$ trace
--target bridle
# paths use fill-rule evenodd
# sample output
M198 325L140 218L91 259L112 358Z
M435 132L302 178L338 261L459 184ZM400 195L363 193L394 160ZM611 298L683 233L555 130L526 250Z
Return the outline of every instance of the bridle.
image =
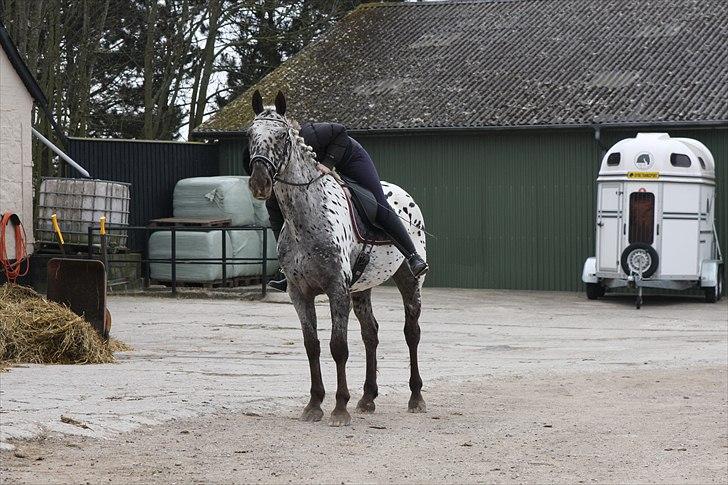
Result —
M279 173L283 171L285 167L290 161L292 153L292 148L291 135L290 131L291 127L285 120L274 118L257 118L252 122L261 121L272 121L281 123L287 127L288 131L286 138L284 151L285 157L282 163L278 166L267 156L260 154L251 155L250 163L251 171L254 164L258 163L263 165L272 181L273 185L277 182L287 185L297 187L304 187L307 189L315 182L323 178L326 174L322 173L307 182L300 182L302 183L288 181L280 177Z

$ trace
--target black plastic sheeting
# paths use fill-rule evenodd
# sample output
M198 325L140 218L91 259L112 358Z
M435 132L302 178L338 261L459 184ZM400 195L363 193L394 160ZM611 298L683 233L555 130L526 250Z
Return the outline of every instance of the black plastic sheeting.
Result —
M183 178L213 176L219 175L218 148L216 144L119 140L88 139L70 138L69 143L69 155L90 173L92 178L97 179L131 183L129 225L134 226L146 226L152 218L172 217L172 197L175 184ZM141 231L130 231L127 247L132 250L144 251L146 243L146 235ZM66 176L75 177L81 175L70 166Z

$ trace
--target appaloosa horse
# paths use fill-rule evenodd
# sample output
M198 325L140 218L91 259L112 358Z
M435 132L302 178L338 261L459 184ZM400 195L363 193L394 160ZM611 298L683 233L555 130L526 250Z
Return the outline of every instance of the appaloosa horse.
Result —
M374 246L366 272L352 285L352 266L363 246L355 237L349 206L343 189L333 176L324 174L318 170L314 154L299 135L297 123L285 117L286 105L285 97L279 91L274 107L264 107L259 91L253 95L253 108L256 116L248 131L252 173L249 182L252 193L258 199L268 199L274 190L286 222L277 245L280 265L288 279L288 291L301 323L311 376L311 397L301 416L303 421L319 421L323 415L321 404L325 393L320 370L320 350L314 301L316 295L325 294L329 297L332 320L330 349L337 366L336 404L329 421L332 426L348 425L352 421L346 407L350 397L345 368L348 357L347 328L351 305L361 325L361 332L366 350L366 373L363 396L356 407L358 411L366 413L375 411L374 400L378 394L376 350L378 343L378 324L373 314L371 300L371 289L392 277L402 295L405 309L404 331L410 354L410 384L411 394L408 406L409 412L425 412L425 403L421 394L422 381L418 370L417 349L420 338L419 316L421 308L420 289L424 278L414 278L400 252L391 245ZM408 229L419 254L425 258L425 233L421 211L408 194L397 186L382 182L392 208L409 222Z

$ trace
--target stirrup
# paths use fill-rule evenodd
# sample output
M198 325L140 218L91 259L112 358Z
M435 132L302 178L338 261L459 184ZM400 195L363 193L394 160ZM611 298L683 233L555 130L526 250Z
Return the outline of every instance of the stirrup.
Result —
M407 260L408 265L414 277L419 277L425 275L429 269L429 265L422 258L419 254L414 253L408 257Z

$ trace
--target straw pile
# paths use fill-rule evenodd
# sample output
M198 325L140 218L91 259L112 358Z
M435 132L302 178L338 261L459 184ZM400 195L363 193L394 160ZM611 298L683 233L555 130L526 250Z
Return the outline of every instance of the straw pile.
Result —
M0 367L20 363L77 364L114 362L113 350L129 350L126 345L117 341L105 342L88 322L63 306L47 300L31 289L13 284L5 284L0 289Z

